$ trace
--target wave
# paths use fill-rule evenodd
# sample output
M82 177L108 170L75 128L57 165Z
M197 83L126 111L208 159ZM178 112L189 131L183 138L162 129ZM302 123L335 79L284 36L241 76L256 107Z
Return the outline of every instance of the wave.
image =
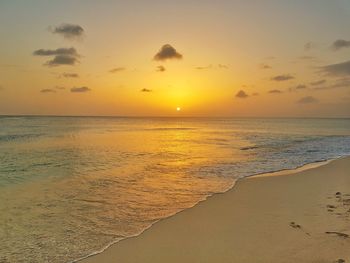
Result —
M0 135L0 142L7 142L19 140L23 140L35 138L43 136L43 134L10 134L8 135Z

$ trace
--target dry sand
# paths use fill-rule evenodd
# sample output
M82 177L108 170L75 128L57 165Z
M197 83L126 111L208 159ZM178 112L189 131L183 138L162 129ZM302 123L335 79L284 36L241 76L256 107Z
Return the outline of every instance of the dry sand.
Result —
M81 261L85 263L133 262L166 263L176 262L201 263L207 262L218 263L234 262L265 263L341 262L350 262L350 226L350 158L342 158L322 166L297 173L277 176L260 176L248 178L239 181L234 188L223 194L218 194L199 204L174 216L157 223L138 237L126 239L112 246L102 253Z

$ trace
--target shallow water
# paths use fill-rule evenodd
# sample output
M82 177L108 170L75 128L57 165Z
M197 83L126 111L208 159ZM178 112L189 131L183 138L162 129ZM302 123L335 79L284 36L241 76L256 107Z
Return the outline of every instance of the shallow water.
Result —
M114 118L92 117L0 117L0 241L0 262L69 262L101 250L113 242L139 233L156 221L192 206L209 195L229 189L238 178L254 174L298 167L304 164L338 157L350 154L350 119L222 119L200 118Z

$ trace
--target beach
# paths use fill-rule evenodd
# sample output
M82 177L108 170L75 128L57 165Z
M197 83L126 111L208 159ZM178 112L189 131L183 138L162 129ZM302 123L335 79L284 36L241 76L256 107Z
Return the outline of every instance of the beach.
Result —
M263 263L280 262L288 263L297 262L346 262L350 261L350 188L350 156L332 161L324 165L298 172L285 172L281 175L272 174L261 176L250 177L239 180L233 188L222 194L216 194L192 208L183 211L171 217L161 220L138 236L125 239L111 246L103 252L80 261L84 263L119 262L154 262L259 262Z

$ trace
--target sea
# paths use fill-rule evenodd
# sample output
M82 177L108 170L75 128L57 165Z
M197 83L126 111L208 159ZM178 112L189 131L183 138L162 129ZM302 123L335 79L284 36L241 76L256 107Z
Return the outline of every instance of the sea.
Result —
M129 237L138 235L158 221L195 205L209 196L229 190L241 178L258 174L296 168L311 163L338 158L350 154L350 119L311 119L217 118L179 118L91 117L0 116L0 262L54 262L74 262L102 251L112 244Z

